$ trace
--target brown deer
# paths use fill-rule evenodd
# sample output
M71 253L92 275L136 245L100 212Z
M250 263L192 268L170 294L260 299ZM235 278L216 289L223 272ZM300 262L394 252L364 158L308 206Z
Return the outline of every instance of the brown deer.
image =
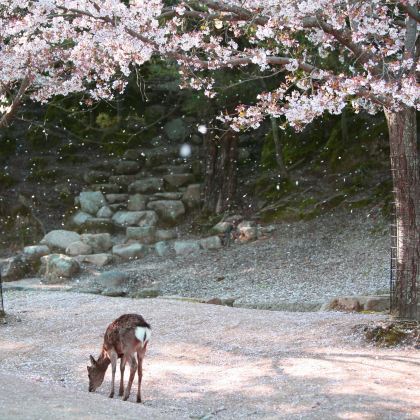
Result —
M117 359L121 357L120 368L121 374L119 392L119 396L123 396L125 402L129 397L136 370L138 367L138 383L137 402L141 402L142 365L148 343L151 336L151 328L141 315L133 314L124 314L115 320L108 326L104 336L104 341L100 355L96 361L92 355L90 355L91 366L87 366L89 381L89 392L93 392L102 384L107 368L111 363L112 371L112 378L110 398L114 398L115 375L116 371ZM130 374L128 383L124 393L124 371L127 361L130 366ZM137 353L137 362L134 354Z

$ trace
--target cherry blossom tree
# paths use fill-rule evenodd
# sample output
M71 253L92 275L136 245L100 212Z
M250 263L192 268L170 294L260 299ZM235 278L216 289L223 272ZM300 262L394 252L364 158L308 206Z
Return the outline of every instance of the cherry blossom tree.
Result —
M0 126L9 123L25 94L35 101L45 102L56 95L66 95L73 92L86 92L92 100L111 97L124 89L127 76L152 57L157 56L178 62L183 85L203 90L210 97L215 94L212 72L219 69L253 66L263 75L284 71L284 80L275 89L260 94L252 105L240 104L234 114L221 114L219 118L236 130L259 126L265 117L285 118L291 126L298 130L325 113L339 114L348 106L371 113L384 112L388 124L398 230L396 307L399 315L419 319L418 298L420 278L420 192L416 116L419 105L420 88L418 84L420 45L418 30L420 19L418 0L227 0L200 0L172 1L170 6L159 0L51 0L29 1L6 0L0 3L0 90L4 104Z

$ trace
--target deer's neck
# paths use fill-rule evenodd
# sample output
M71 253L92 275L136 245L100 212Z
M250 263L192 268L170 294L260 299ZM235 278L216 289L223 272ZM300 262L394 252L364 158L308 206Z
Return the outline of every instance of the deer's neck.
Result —
M97 361L97 365L100 369L105 371L109 365L110 364L110 360L107 354L103 348Z

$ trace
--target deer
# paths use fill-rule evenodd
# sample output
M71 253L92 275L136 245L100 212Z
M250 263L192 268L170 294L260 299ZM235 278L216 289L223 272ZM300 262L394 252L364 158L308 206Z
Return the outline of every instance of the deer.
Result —
M94 392L103 382L108 367L111 363L112 371L111 391L108 398L114 398L115 378L117 360L121 358L120 367L121 374L120 379L119 396L123 396L124 401L128 400L137 368L138 374L138 379L137 402L141 403L142 366L147 347L151 337L151 328L141 315L133 314L124 314L109 324L105 332L103 344L101 352L97 360L90 354L91 366L87 366L89 382L89 392ZM127 386L124 391L124 370L127 363L130 365L130 374ZM137 353L137 362L135 356Z

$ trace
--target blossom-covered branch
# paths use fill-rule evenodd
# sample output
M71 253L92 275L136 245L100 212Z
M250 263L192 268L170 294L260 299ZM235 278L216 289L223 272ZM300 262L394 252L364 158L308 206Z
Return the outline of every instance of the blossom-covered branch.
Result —
M329 0L223 0L179 1L174 7L164 7L162 0L134 0L128 4L118 0L104 0L95 3L89 0L58 0L28 1L6 0L0 12L1 84L16 86L29 74L32 80L30 93L31 99L44 101L55 95L66 95L72 92L85 91L95 99L111 97L124 89L127 77L134 68L142 65L154 55L176 61L179 65L184 84L203 89L210 96L215 94L213 81L207 74L213 70L254 65L264 72L277 71L279 67L288 74L285 81L275 90L261 94L253 108L240 107L234 126L239 129L247 126L247 116L253 115L248 124L255 126L267 115L286 117L293 126L299 128L324 112L339 113L349 102L357 109L375 112L382 107L397 109L402 106L418 107L419 91L415 73L419 71L418 54L412 54L418 38L415 21L418 13L417 2L409 1L394 3L382 0L365 1ZM332 68L326 59L331 53L340 59ZM411 29L401 28L403 18L410 21Z

